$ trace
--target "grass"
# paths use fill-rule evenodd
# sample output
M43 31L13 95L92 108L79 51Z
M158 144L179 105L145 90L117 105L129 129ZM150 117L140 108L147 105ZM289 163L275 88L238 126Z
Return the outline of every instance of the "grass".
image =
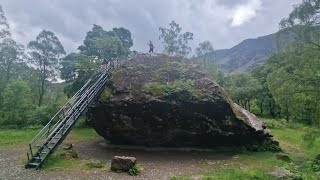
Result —
M64 157L60 155L59 150L58 151L51 155L49 159L46 161L45 162L41 170L62 171L60 170L66 171L64 170L74 169L78 169L80 166L80 162L82 162L78 159L67 159Z
M238 154L229 160L211 161L204 161L201 163L194 165L196 166L211 169L207 173L194 175L189 177L172 177L172 180L184 180L193 179L193 177L199 177L205 180L210 179L233 179L272 179L266 174L274 170L283 169L289 169L304 178L302 179L317 179L320 175L315 173L311 169L312 164L310 162L315 159L315 156L320 153L320 139L317 139L311 148L304 140L305 132L313 128L295 123L286 124L286 122L267 119L266 124L280 144L285 153L293 160L293 163L288 163L284 161L280 160L275 157L276 153L270 152L258 152L236 151ZM79 159L73 159L69 160L59 154L65 151L58 149L58 151L53 154L43 166L43 170L53 171L58 170L60 171L73 169L75 170L84 169L86 170L95 169L101 166L100 162L97 162ZM20 129L16 130L10 129L0 129L0 148L17 147L27 147L28 142L37 134L40 129ZM70 134L67 139L67 141L76 142L91 141L99 137L92 128L75 128ZM228 148L222 151L227 152Z
M32 139L39 131L40 130L36 130L16 129L0 129L0 139L1 139L0 143L0 147L4 147L2 148L9 147L21 146L25 145L27 147L28 144Z
M15 148L22 148L22 151L27 151L28 144L32 139L41 129L34 129L27 128L23 129L0 129L0 149ZM83 164L82 160L76 159L72 159L68 160L60 154L67 152L59 148L55 153L51 155L49 159L44 163L42 170L60 170L77 169L81 168L81 164ZM77 142L90 141L95 139L99 137L93 128L76 128L71 131L66 140L66 141ZM25 163L26 159L22 159L22 162ZM21 158L25 158L22 155Z
M97 168L101 168L105 167L106 164L98 160L92 160L86 163L85 164L86 168L91 169Z
M312 147L309 147L303 138L306 132L313 128L296 123L291 123L289 124L282 120L278 121L270 119L266 119L266 125L270 128L271 132L280 143L283 150L287 154L293 159L293 163L289 163L278 159L275 157L276 153L270 152L242 152L230 160L217 161L198 164L198 166L209 167L213 170L200 175L196 175L189 177L172 177L171 180L183 180L194 179L191 177L201 177L202 180L243 180L258 179L265 180L274 179L267 174L272 171L282 169L287 169L294 173L294 177L301 177L308 180L315 180L319 179L320 175L311 170L312 162L315 158L316 155L320 153L320 139L317 139Z

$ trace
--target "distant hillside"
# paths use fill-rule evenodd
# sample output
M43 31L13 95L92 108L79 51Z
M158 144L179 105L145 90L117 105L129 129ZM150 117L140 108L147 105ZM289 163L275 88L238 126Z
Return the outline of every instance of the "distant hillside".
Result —
M243 41L237 45L229 49L216 50L213 56L215 61L224 71L228 73L236 71L248 71L264 63L268 57L272 55L276 51L277 47L277 33L265 36L259 37L255 39L248 39ZM290 39L289 37L285 39Z

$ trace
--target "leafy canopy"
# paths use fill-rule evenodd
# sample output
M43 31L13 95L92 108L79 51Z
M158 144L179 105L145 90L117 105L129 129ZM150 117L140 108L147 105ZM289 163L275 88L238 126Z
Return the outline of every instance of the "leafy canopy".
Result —
M161 33L159 37L160 40L162 40L165 49L163 50L167 53L172 55L173 54L185 56L189 54L191 51L191 47L188 46L189 41L193 40L193 33L188 32L182 33L182 28L174 21L172 21L169 25L169 29L161 27L159 29Z

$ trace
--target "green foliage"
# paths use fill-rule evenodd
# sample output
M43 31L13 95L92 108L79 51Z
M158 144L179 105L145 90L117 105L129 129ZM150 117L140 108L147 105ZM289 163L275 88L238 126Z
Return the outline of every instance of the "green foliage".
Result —
M1 4L0 7L0 39L10 36L11 34L9 30L9 23L8 23L3 10Z
M205 174L202 179L205 180L213 180L218 179L231 180L235 179L240 180L266 180L271 179L269 180L273 179L265 173L255 169L251 168L246 168L248 169L229 169L221 170L216 172L208 173Z
M279 24L280 28L283 29L290 29L295 35L295 43L302 44L308 44L319 51L320 49L320 28L319 30L320 16L320 4L319 0L301 0L303 1L299 4L295 5L293 10L289 15L289 16L281 20Z
M26 82L25 82L21 80L17 80L10 82L5 89L2 95L3 103L3 115L1 116L5 116L7 120L6 124L16 124L19 126L23 126L27 124L27 116L30 111L32 108L31 98L29 97L30 91L30 89Z
M227 77L227 80L225 86L226 91L227 91L233 100L234 100L245 108L250 110L251 106L251 103L257 96L258 91L261 89L261 84L249 73L233 73Z
M314 160L308 163L310 163L310 169L313 171L318 173L319 175L320 171L320 160L316 159Z
M87 81L95 72L101 65L109 61L113 61L128 57L130 52L130 48L133 44L130 31L124 28L115 28L111 31L106 31L100 26L94 25L91 31L87 32L83 45L79 46L80 53L70 53L62 60L61 65L62 65L61 72L61 78L65 80L69 83L65 88L65 93L70 97L78 91Z
M207 62L204 68L207 74L213 78L221 87L224 87L227 80L227 77L222 70L218 68L218 67L215 63L208 61L210 62Z
M39 97L38 102L38 106L41 106L43 102L43 97L48 86L56 76L59 69L59 61L61 57L66 53L61 43L58 38L53 34L55 33L48 31L44 30L39 33L35 40L28 43L28 49L30 50L31 62L36 68L38 71L37 77L38 83L38 95Z
M137 164L135 164L130 170L129 168L128 174L132 176L137 176L141 174L141 167Z
M48 123L56 112L60 109L60 106L58 104L54 103L52 104L47 105L43 105L39 107L38 107L32 111L29 118L30 118L30 124L39 124L44 125Z
M99 60L109 61L121 58L122 57L127 57L130 51L130 47L133 45L130 31L124 28L115 28L111 31L105 31L102 27L98 25L94 25L93 29L87 33L86 37L84 41L84 45L79 46L79 50L84 54L89 56L98 57Z
M247 151L256 152L266 152L264 151L277 152L282 151L282 150L279 145L273 142L267 141L265 141L260 144L256 144L250 145L245 146L245 148Z
M145 87L144 88L144 92L160 97L170 100L171 99L177 99L185 101L192 100L196 100L201 94L195 89L193 83L195 83L191 80L175 80L177 81L170 82L166 84L156 82L150 83Z
M287 120L291 119L303 122L309 124L319 124L319 120L320 114L318 113L320 109L319 103L319 89L318 89L320 80L317 74L320 74L320 65L318 62L320 58L320 53L313 50L310 46L306 45L301 48L300 46L293 45L284 52L281 56L283 59L278 68L268 75L267 79L268 87L274 99L280 107L284 116L285 116Z
M184 34L181 33L182 29L175 21L172 21L169 25L169 29L161 27L159 29L161 33L159 37L159 39L163 41L164 47L164 51L169 54L173 54L185 56L191 52L191 48L189 47L188 46L189 41L194 39L193 38L193 33L188 32L182 33Z
M95 72L98 69L101 64L101 62L96 60L92 57L79 53L78 54L74 53L70 53L64 58L62 60L61 65L62 63L62 68L60 69L61 73L61 78L65 80L68 83L64 90L68 97L70 97L78 91L87 81Z
M105 163L102 162L98 160L92 160L86 163L85 164L86 167L90 169L98 168L102 168L105 167Z
M293 163L288 163L287 165L286 163L285 169L286 169L292 173L293 175L292 174L292 179L297 180L303 180L303 177L301 171L299 167Z
M316 129L307 129L307 130L303 138L307 144L308 147L312 147L317 139L320 139L320 130Z
M202 67L206 67L207 64L210 59L209 55L214 53L214 50L212 45L209 41L205 41L200 43L199 43L198 47L194 50L197 52L195 52L197 56L197 59L200 59L202 62Z
M81 116L77 121L75 126L78 128L85 128L89 127L87 120L87 118L83 116Z
M105 102L105 103L108 102L112 94L112 90L108 88L105 88L102 92L100 96L100 101Z
M276 129L280 129L288 127L288 125L287 121L286 121L282 119L263 119L263 121L267 128Z

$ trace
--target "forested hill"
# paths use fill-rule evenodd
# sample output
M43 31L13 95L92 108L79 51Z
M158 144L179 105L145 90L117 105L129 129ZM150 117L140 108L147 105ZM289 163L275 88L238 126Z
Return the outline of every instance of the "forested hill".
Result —
M276 51L277 47L277 33L272 34L256 38L257 39L247 39L235 46L230 49L226 49L216 50L213 55L215 61L224 71L229 73L236 71L247 71L252 69L264 63L269 56Z

